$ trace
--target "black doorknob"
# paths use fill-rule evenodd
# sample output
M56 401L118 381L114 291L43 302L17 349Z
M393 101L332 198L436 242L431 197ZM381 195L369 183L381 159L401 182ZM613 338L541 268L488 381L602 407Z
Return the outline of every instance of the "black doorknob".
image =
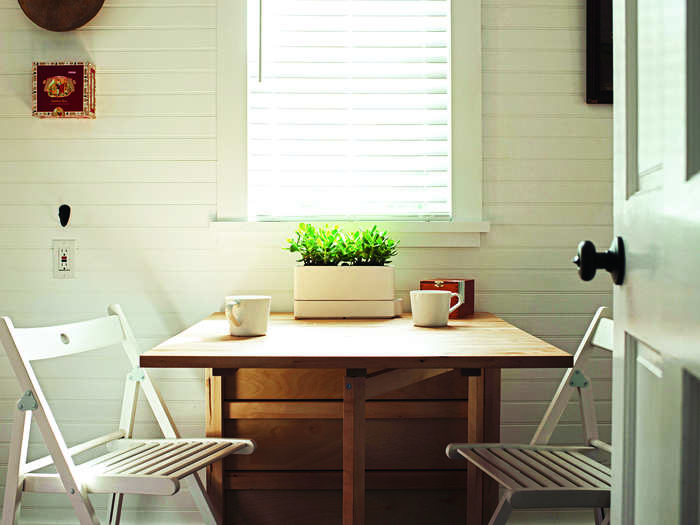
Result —
M594 243L588 240L579 243L577 256L573 259L573 263L577 265L580 278L584 281L589 281L594 278L598 269L604 269L609 272L614 283L618 285L622 284L624 280L625 270L625 259L624 244L621 237L616 237L607 251L603 252L597 252Z

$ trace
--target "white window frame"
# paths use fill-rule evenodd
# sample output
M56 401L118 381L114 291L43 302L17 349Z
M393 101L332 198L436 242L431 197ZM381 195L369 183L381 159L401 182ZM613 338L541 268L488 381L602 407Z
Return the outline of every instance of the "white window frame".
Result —
M448 221L378 221L394 231L425 233L464 233L477 234L489 231L489 224L482 219L482 181L483 177L482 144L482 69L481 0L452 0L451 5L451 108L452 218ZM217 215L212 224L215 229L229 231L286 231L294 227L295 223L252 222L248 220L247 125L247 41L246 0L227 0L217 2L217 162Z

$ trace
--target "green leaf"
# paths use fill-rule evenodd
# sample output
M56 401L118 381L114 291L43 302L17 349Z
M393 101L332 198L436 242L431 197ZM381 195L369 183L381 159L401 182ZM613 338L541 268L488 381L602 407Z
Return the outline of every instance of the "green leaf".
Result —
M322 227L316 227L310 224L300 223L295 233L295 238L287 239L288 245L285 249L293 253L299 253L300 257L297 261L309 266L318 265L328 266L345 265L358 265L381 266L391 262L390 258L397 254L398 242L392 239L386 231L379 231L377 225L373 225L369 230L360 229L352 232L345 232L337 225L332 227L327 224Z

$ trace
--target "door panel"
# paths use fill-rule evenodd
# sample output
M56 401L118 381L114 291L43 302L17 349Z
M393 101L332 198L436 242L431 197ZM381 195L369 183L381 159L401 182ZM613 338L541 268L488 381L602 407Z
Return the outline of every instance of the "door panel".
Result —
M700 433L700 378L687 370L683 370L683 427L682 458L682 480L681 507L681 523L700 523L700 441L698 437Z
M625 357L626 365L625 382L628 390L624 400L626 426L627 430L622 443L615 442L615 447L626 451L624 478L616 487L620 488L619 494L624 511L618 522L627 525L653 525L691 522L679 522L679 490L678 475L681 463L681 411L669 408L680 407L682 398L682 385L680 369L675 359L666 356L627 334Z
M686 24L687 40L687 87L686 91L688 95L687 106L687 168L686 173L688 180L700 171L700 47L700 33L697 29L700 25L700 3L693 0L687 0L687 20Z
M615 234L623 238L627 256L626 279L614 289L615 348L613 356L613 484L612 523L641 525L698 523L700 468L700 350L700 205L700 177L694 176L700 169L700 3L696 0L614 0L614 186Z
M663 180L663 125L664 109L663 76L658 73L663 68L663 4L657 0L638 0L637 13L638 20L637 39L638 44L637 55L637 84L644 87L637 90L637 168L630 171L630 175L637 180L631 181L630 186L638 191L645 191L661 188Z
M660 354L641 343L637 342L635 369L636 414L635 422L634 489L634 522L640 525L664 523L664 506L660 504L655 485L645 481L656 478L663 474L668 444L666 440L667 430L660 424L659 415L663 414L665 405L664 362Z

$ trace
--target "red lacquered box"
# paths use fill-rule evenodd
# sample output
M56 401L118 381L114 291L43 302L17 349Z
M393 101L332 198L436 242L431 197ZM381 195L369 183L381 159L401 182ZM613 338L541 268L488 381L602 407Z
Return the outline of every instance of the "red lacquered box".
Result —
M88 62L33 62L33 89L32 94L33 108L32 115L39 118L95 118L95 66Z
M474 314L474 299L475 281L472 279L434 279L430 280L420 280L420 290L443 290L453 292L459 294L462 299L463 303L457 310L450 314L449 318L464 318ZM451 300L451 306L457 304L457 298L453 297Z

